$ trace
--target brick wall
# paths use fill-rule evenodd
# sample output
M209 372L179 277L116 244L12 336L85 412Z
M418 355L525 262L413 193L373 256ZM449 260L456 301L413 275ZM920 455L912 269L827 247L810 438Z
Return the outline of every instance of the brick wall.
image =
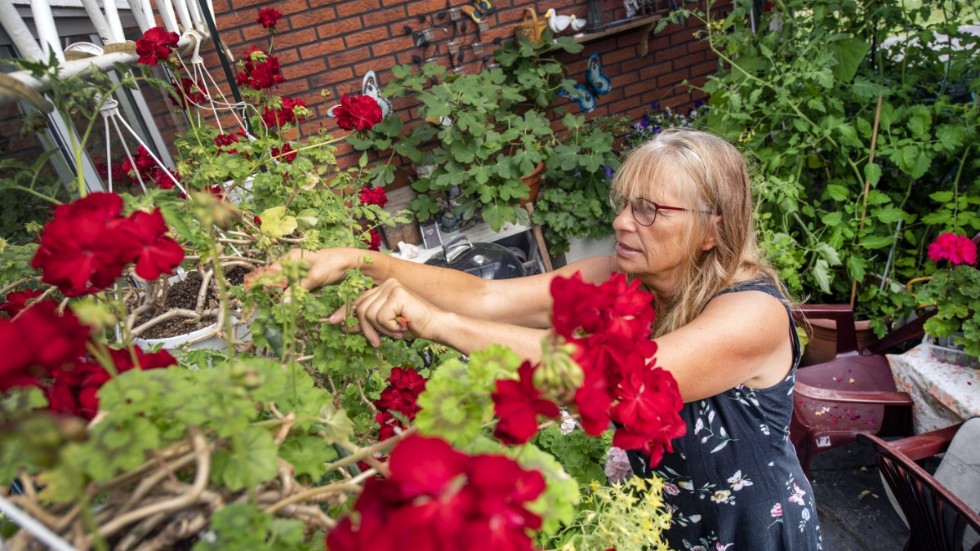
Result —
M494 49L494 39L511 39L515 25L525 17L525 7L543 15L547 7L554 7L559 14L585 16L585 3L565 0L542 2L497 1L483 32L463 13L455 23L446 8L470 5L466 0L350 0L327 2L320 0L214 0L217 24L222 42L235 60L248 46L268 47L268 33L255 22L259 7L273 7L284 14L273 42L273 51L279 58L287 81L276 90L280 95L302 98L315 113L300 129L303 134L314 134L321 126L336 134L337 126L325 113L342 93L359 93L364 74L371 69L377 73L382 85L391 80L391 66L434 58L446 67L451 65L447 42L455 41L463 53L461 71L478 72ZM599 98L597 109L589 117L612 115L638 118L652 101L675 109L687 107L695 98L681 82L701 83L717 66L705 43L693 39L694 23L685 27L671 26L649 38L649 53L641 58L638 53L641 30L632 30L591 41L580 54L560 56L568 68L568 76L583 82L587 59L593 50L601 54L604 72L613 79L613 92ZM0 136L0 153L26 160L37 156L37 142L18 137L19 111L14 106L0 112ZM166 141L170 144L180 122L164 92L143 86L143 92ZM210 71L220 85L228 85L214 48L207 44L202 51ZM600 0L606 23L626 16L619 0ZM393 105L403 120L410 123L414 114L406 98ZM432 29L432 44L425 48L416 47L417 32ZM339 163L346 166L355 158L348 145L341 145ZM570 111L577 112L576 105L560 99ZM129 29L128 38L138 38L138 29ZM93 150L95 158L102 160L101 150ZM320 90L329 91L329 98L321 97ZM475 54L474 44L483 49Z
M236 58L249 46L267 47L267 32L255 23L258 8L273 7L283 14L273 46L287 81L276 92L305 100L315 114L300 129L306 135L323 127L336 132L336 124L326 116L326 111L342 93L359 93L364 74L371 69L377 73L383 87L391 78L391 66L434 58L443 66L459 65L464 72L480 71L484 57L492 53L494 39L509 39L529 7L542 14L551 6L560 14L586 16L585 2L554 0L546 2L497 1L483 31L462 12L457 22L446 8L472 5L462 0L351 0L328 2L317 0L214 0L221 41ZM586 43L583 52L559 57L568 67L568 77L583 81L588 57L594 51L601 55L603 70L613 81L613 92L599 98L598 107L589 117L612 115L638 118L653 101L675 109L688 107L697 97L682 82L700 83L716 69L716 62L705 44L693 38L694 22L685 26L672 25L649 38L649 54L640 57L638 47L642 31L638 29L611 35ZM605 23L626 17L619 0L600 0ZM405 122L412 121L411 107L405 98L393 105ZM415 44L419 31L432 31L431 45L422 48ZM461 63L449 55L449 42L455 42L464 56ZM342 166L354 159L349 148L338 150ZM216 76L221 74L216 55L205 58ZM329 98L321 97L320 90L329 91ZM576 105L565 106L576 113Z

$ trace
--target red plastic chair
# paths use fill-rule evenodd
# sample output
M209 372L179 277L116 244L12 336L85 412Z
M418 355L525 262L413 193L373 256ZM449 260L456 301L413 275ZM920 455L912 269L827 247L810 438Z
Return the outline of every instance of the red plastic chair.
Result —
M955 425L944 429L889 442L872 435L861 435L861 440L872 443L876 451L876 461L883 476L906 518L910 528L909 540L904 547L905 551L962 551L964 533L967 526L980 533L980 516L915 462L945 451L960 425ZM979 543L971 547L970 551L980 550Z
M853 442L858 434L875 434L887 436L903 436L912 434L912 399L907 393L897 391L888 361L883 354L901 344L922 338L925 318L919 318L885 337L859 353L856 349L853 312L848 305L817 305L798 307L798 317L835 319L838 329L838 356L831 361L797 369L794 396L794 409L790 429L790 436L803 469L807 472L813 459L817 454Z

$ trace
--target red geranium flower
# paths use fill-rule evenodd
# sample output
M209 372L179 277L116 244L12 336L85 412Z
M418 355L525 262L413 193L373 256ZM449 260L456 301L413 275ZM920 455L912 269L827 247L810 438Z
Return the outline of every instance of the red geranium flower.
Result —
M139 63L151 66L156 66L159 60L165 60L170 57L173 49L177 47L179 37L177 33L168 31L161 27L155 27L146 31L142 37L136 41L136 52L139 56L138 61Z
M204 92L204 87L197 82L187 77L181 77L179 86L176 82L170 82L176 91L176 95L171 94L170 98L174 105L179 106L185 109L188 107L188 101L195 104L203 104L209 99Z
M650 465L660 464L665 447L669 452L673 450L670 440L683 436L686 432L686 425L678 413L683 404L676 381L671 374L663 369L637 363L624 376L617 395L617 402L610 412L610 417L619 425L614 435L613 445L622 449L641 450L649 456Z
M262 115L262 119L267 128L280 128L284 125L305 120L307 112L304 100L285 97L282 100L282 108L273 110L266 106ZM297 113L297 108L304 108Z
M285 81L280 69L280 64L277 57L268 54L259 48L253 46L244 52L242 65L244 70L237 75L236 79L239 85L247 85L256 90L262 90L271 88Z
M528 531L540 528L541 518L526 509L526 504L536 499L545 489L544 477L538 471L526 471L510 458L494 455L467 456L456 451L441 439L413 436L399 443L393 451L389 462L391 478L368 480L356 504L357 523L348 515L327 536L328 547L333 551L361 549L394 549L411 541L413 549L532 550Z
M376 100L372 96L365 95L351 96L344 94L340 99L340 105L333 110L337 118L339 127L346 130L355 130L364 131L369 130L376 124L382 120L382 111Z
M272 158L284 162L291 163L298 157L298 152L294 151L289 143L284 143L281 149L277 147L272 147L271 152Z
M163 274L170 274L184 259L184 249L175 241L166 235L168 229L158 206L151 214L141 211L134 212L123 227L124 232L128 240L126 246L131 247L129 258L136 261L135 270L136 274L146 280L155 279Z
M43 290L28 289L22 291L12 292L7 294L4 302L0 304L0 311L5 312L11 318L13 318L26 307L27 302L43 294Z
M80 416L90 421L98 411L99 401L97 394L103 385L111 379L111 375L100 365L86 361L77 362L71 370L54 371L54 382L45 389L49 402L49 409L57 413ZM133 358L134 354L139 368L143 370L167 367L176 364L176 360L165 350L147 354L134 345L132 354L129 349L109 349L110 354L117 373L123 373L134 369Z
M416 414L422 409L417 405L418 396L424 391L426 380L413 369L407 368L394 367L387 380L388 384L374 404L379 410L375 417L380 426L379 439L383 440L395 435L395 428L405 428L399 418L395 417L392 412L396 412L410 421L414 419Z
M263 27L270 30L275 30L275 27L282 15L279 11L273 8L262 8L258 10L257 23Z
M927 253L930 259L937 263L943 260L949 261L951 265L957 265L961 264L974 265L977 261L977 246L972 240L967 237L947 232L939 235L934 242L928 246Z
M46 300L34 304L22 312L16 320L0 319L0 350L5 351L0 356L0 391L13 387L33 384L37 378L53 371L65 364L73 362L86 353L85 345L91 329L80 323L71 311L66 309L61 315L57 311L58 304L53 301Z
M154 181L159 188L166 190L174 188L177 182L182 181L179 172L167 168L157 169L154 175Z
M142 180L145 183L155 179L156 173L160 168L148 150L142 145L138 146L136 154L123 160L121 167L125 174L131 178L134 182Z
M496 391L491 394L494 404L494 409L499 421L494 431L494 436L505 443L513 445L527 443L537 432L537 415L540 414L550 418L557 417L559 413L558 406L549 400L542 397L542 393L533 386L532 375L535 368L526 360L518 369L519 380L496 380Z
M32 261L32 267L42 271L42 281L55 285L67 296L79 296L100 291L113 283L121 274L128 259L124 257L125 251L120 248L120 221L124 220L120 215L123 206L122 199L117 195L110 193L93 193L70 204L57 207L53 218L45 227L40 236L40 246Z
M387 204L388 200L386 193L383 187L368 188L366 187L360 190L359 197L362 203L366 205L376 205L382 208Z
M365 244L367 244L370 250L375 251L379 251L382 244L382 238L379 232L373 229L368 231L368 235L364 239Z

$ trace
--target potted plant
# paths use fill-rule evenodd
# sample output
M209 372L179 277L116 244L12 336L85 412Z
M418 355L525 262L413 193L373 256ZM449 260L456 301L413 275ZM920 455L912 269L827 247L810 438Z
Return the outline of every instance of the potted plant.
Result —
M369 141L353 142L358 149L392 150L419 165L432 165L432 172L419 177L411 186L418 194L409 206L420 221L443 216L452 221L470 220L478 215L497 232L505 223L526 222L528 217L520 202L532 199L530 188L541 174L558 140L551 121L552 105L563 82L563 65L551 56L555 51L578 52L583 48L566 37L551 41L550 35L540 46L524 40L501 45L493 54L497 66L470 74L447 74L444 68L430 63L418 68L403 66L393 68L394 81L386 87L385 93L393 97L410 96L417 106L419 118L425 120L410 129L404 138L402 121L384 122ZM385 163L377 170L383 174L391 172L390 163Z
M615 119L598 119L588 122L581 116L566 114L561 121L565 129L547 162L547 169L544 176L547 183L534 206L532 221L542 226L550 254L566 253L577 240L588 239L597 240L610 235L612 222L615 217L609 202L609 184L613 173L619 167L620 157L614 141L625 125L623 121Z
M937 313L926 321L924 328L933 346L934 354L941 359L975 367L980 365L980 272L977 268L977 244L967 237L953 233L941 233L928 248L929 258L939 267L932 275L910 281L909 286L922 282L915 295L916 301L922 305L935 308Z
M307 293L300 285L309 263L283 261L279 271L255 270L249 288L232 284L224 269L226 259L254 258L262 268L291 248L343 245L368 248L359 220L384 221L376 194L359 192L357 179L332 167L330 137L287 138L288 125L269 124L287 130L237 141L200 126L186 130L175 168L142 166L130 159L135 179L164 183L121 193L89 193L77 179L76 197L56 208L37 244L12 246L0 240L0 349L0 460L2 532L12 548L105 549L329 549L392 548L433 535L431 522L424 522L428 504L453 502L437 535L445 548L486 533L516 549L585 541L589 550L640 542L656 547L668 522L657 485L608 488L593 482L587 503L559 460L527 441L564 406L590 436L604 434L615 420L633 446L658 456L669 437L683 431L680 396L670 390L668 371L648 368L640 355L622 365L603 365L605 355L571 354L607 343L611 331L623 331L649 345L650 297L621 277L597 288L574 278L564 282L554 315L563 329L543 343L547 360L533 366L500 346L472 354L467 364L446 347L386 339L374 350L362 335L323 322L323 318L361 294L372 282L354 269L341 284ZM224 350L152 351L135 345L126 319L133 304L123 298L134 280L158 287L180 267L211 271L219 311L229 312L237 300L251 321L252 343L236 342L225 317ZM64 92L106 97L108 91L51 68L45 74ZM611 325L586 332L570 307L585 300ZM139 47L169 60L171 36L155 28ZM260 95L272 122L297 111L267 90ZM632 313L605 301L632 293L640 310ZM652 383L628 390L600 381L625 379ZM274 27L279 12L263 7L258 23ZM222 185L230 179L241 194L234 205ZM125 74L124 85L159 83ZM271 63L270 55L246 55L253 64ZM79 98L54 95L60 108ZM589 384L588 398L574 397L582 384ZM637 501L637 509L622 510L626 499ZM620 444L624 434L613 431L611 442ZM644 403L641 413L623 404ZM620 528L610 535L606 520Z
M721 63L721 70L698 89L709 96L708 129L740 144L755 166L756 221L763 243L781 276L798 298L817 303L850 303L861 318L868 319L876 334L884 334L891 323L905 318L914 305L900 283L923 272L927 240L944 226L980 230L980 169L971 145L976 142L980 109L968 92L976 87L974 53L978 38L961 27L968 21L969 9L959 5L933 12L939 3L924 2L914 8L893 0L875 4L793 0L773 4L773 10L751 14L752 4L740 4L720 19L711 2L705 11L680 10L662 24L695 16L705 25L700 32Z

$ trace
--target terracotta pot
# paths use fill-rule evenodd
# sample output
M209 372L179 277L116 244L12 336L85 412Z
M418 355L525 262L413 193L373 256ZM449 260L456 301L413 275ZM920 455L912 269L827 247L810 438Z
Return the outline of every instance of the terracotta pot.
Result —
M803 326L810 338L805 348L800 366L806 366L824 362L832 359L836 356L837 342L836 321L824 319L813 319L809 321L809 327ZM855 320L858 351L864 348L877 340L868 320Z
M528 202L533 205L536 200L540 190L540 186L543 180L543 176L545 169L545 163L541 161L530 175L522 177L522 181L528 186L529 190L528 199L524 200L525 199L520 200L520 205L524 208Z

